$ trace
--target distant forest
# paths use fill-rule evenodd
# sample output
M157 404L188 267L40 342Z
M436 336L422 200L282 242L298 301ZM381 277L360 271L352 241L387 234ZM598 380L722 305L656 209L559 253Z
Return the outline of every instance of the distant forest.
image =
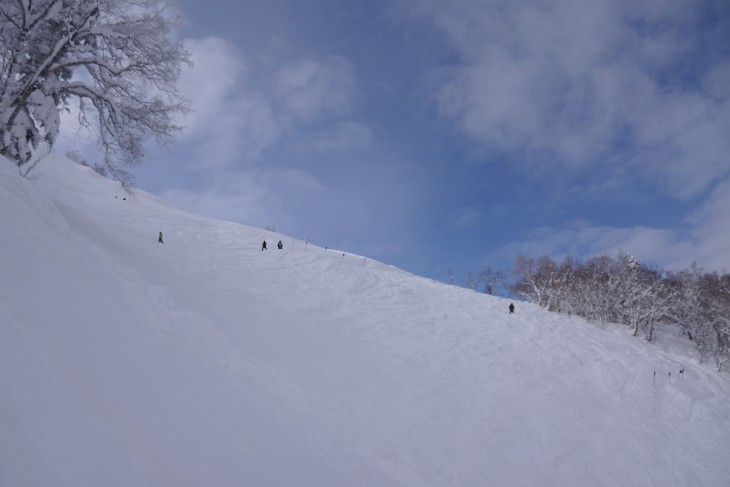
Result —
M468 274L466 285L474 290L481 284L487 294L497 294L501 290L540 306L550 311L580 316L601 324L616 323L628 326L634 336L642 335L649 343L655 339L656 325L662 323L676 325L695 344L701 364L713 357L719 372L730 359L730 274L703 271L695 264L686 269L675 271L665 271L644 265L628 254L622 254L615 258L603 255L582 262L569 257L559 263L547 256L536 258L520 256L515 259L512 269L507 273L488 268L480 272L477 280Z

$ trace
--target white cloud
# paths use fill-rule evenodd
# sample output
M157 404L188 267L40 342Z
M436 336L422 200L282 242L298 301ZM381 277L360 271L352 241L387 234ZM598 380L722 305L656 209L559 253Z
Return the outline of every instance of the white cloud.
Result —
M332 56L321 60L315 60L311 59L293 62L280 68L277 74L274 85L274 92L277 101L286 117L301 122L322 120L332 116L342 115L350 112L359 96L359 90L354 73L354 67L348 60L339 56Z
M58 153L63 154L70 150L75 150L80 152L90 162L98 162L97 135L89 129L82 126L79 121L79 115L78 100L72 99L68 101L69 105L69 111L63 110L60 115L60 132L58 137L54 146L54 151Z
M223 220L245 222L251 225L262 227L269 225L275 225L281 214L282 204L280 199L271 189L260 183L256 174L250 173L240 173L235 175L229 175L226 179L213 184L203 190L191 190L175 188L164 191L161 196L171 202L189 209L198 214Z
M518 255L542 256L547 255L558 259L568 256L583 258L604 254L614 256L620 251L626 251L637 257L640 261L661 265L673 266L690 250L691 244L678 242L675 233L671 230L642 227L622 228L581 224L573 227L569 226L560 228L545 227L532 232L525 240L506 244L493 253L494 257L509 261Z
M317 223L322 219L320 200L332 197L333 187L327 188L304 166L309 155L366 147L373 137L368 127L350 119L360 96L354 69L349 61L339 56L293 60L280 64L275 56L251 58L229 42L216 38L185 41L185 46L191 53L196 67L186 73L181 81L182 93L190 99L195 109L184 121L187 128L180 142L182 147L193 147L192 151L183 155L189 165L206 169L205 179L181 189L170 189L161 195L200 214L261 227L270 226L293 229L319 225L302 218L302 207L315 208L310 218ZM196 184L200 189L188 189Z
M717 184L710 196L696 213L692 216L690 221L694 227L692 235L696 242L694 254L698 262L711 269L730 271L730 210L730 178Z
M632 163L636 170L646 178L659 182L669 194L682 198L690 198L707 189L711 183L730 174L730 161L727 157L730 147L730 140L726 135L730 130L730 100L720 103L698 93L677 92L669 94L655 93L642 104L636 104L628 119L633 129L639 149Z
M214 37L184 40L184 48L190 52L193 66L184 68L178 82L178 88L182 96L190 102L192 109L189 113L178 115L177 123L183 127L182 133L177 136L178 141L193 147L192 152L181 158L189 166L200 168L222 168L235 162L251 163L257 161L264 150L274 144L280 138L281 130L266 96L252 87L248 80L251 70L243 56L230 42ZM61 114L62 131L55 149L62 152L71 148L81 150L91 161L99 155L96 146L96 133L90 132L79 124L77 103L71 99L70 110Z
M291 205L296 203L302 196L320 190L322 186L318 180L306 172L295 169L285 169L267 168L262 170L249 170L237 172L229 172L214 181L203 190L191 190L175 188L164 191L161 196L166 199L199 214L219 219L242 222L263 228L267 226L284 227L291 224Z
M687 233L665 228L597 226L585 221L575 222L559 227L544 227L531 232L524 240L507 244L493 253L493 257L509 260L520 254L536 256L547 255L559 258L570 255L579 258L605 254L615 255L621 250L628 251L643 262L654 264L666 269L685 268L695 261L707 270L730 271L730 211L730 177L718 183L700 208L685 222L689 227Z
M441 114L470 138L490 151L513 153L514 157L502 158L545 187L558 186L572 193L601 191L601 195L622 198L653 187L665 196L686 201L689 207L692 198L702 198L714 185L714 190L689 222L679 217L673 228L657 228L650 225L622 228L588 224L547 228L499 250L507 259L516 253L583 256L616 252L623 247L645 261L673 267L687 265L689 258L716 269L729 267L730 223L724 214L730 206L730 158L730 58L719 46L728 40L727 19L718 18L720 3L707 1L556 0L548 3L535 0L498 1L454 0L446 4L437 0L399 1L414 18L433 22L453 47L454 61L431 76L433 93Z
M726 100L730 99L730 83L727 81L730 80L730 59L714 66L710 69L705 74L702 80L702 86L709 94L717 100Z
M236 192L230 188L225 192L218 186L212 187L202 191L197 191L175 188L164 191L160 196L171 202L189 209L200 215L231 221L250 221L257 218L262 210L262 203L268 196L268 192L251 181L243 181L239 180Z
M190 102L192 111L179 115L177 123L184 128L177 138L177 152L183 154L179 159L181 164L189 168L205 170L229 170L235 166L252 168L266 162L264 154L282 141L295 142L305 151L322 152L340 151L369 144L372 134L366 126L348 119L360 96L353 66L345 57L336 56L291 61L278 66L273 58L259 63L229 41L216 37L183 40L183 46L191 53L192 67L184 67L178 85L181 95ZM63 132L57 147L77 147L94 143L86 133L78 135L77 109L62 115Z
M307 144L312 147L314 151L321 153L345 151L346 150L366 146L372 141L372 131L365 125L353 122L342 122L333 125L323 130L316 132L308 139Z
M560 178L570 178L574 169L600 174L611 173L615 164L626 166L633 177L657 181L666 193L687 199L706 190L712 181L730 174L730 138L723 134L730 133L730 92L727 88L728 60L704 55L701 49L712 48L712 42L704 43L703 5L687 0L672 2L648 2L592 0L558 0L548 3L529 0L516 0L511 2L455 0L447 4L434 0L410 2L413 13L432 20L447 36L459 60L439 75L435 96L442 114L453 121L472 139L493 149L516 151L520 164L551 170L567 170ZM687 73L690 60L695 72ZM538 178L545 174L531 171Z
M185 135L191 138L197 154L196 164L205 167L221 167L234 162L247 163L258 160L264 150L274 144L281 136L281 129L267 97L248 84L249 69L242 54L228 42L217 38L186 40L184 46L191 54L195 66L183 72L179 86L181 93L191 101L193 111L185 116L181 122L185 127Z
M300 195L304 193L316 191L321 189L322 185L320 181L309 173L298 169L286 168L274 168L264 171L261 175L261 182L268 187L273 188L275 193L283 195L292 195L290 194Z
M350 113L360 96L352 64L341 56L293 61L274 69L247 60L243 53L227 41L217 38L185 40L185 46L192 56L194 67L185 71L180 81L180 88L183 95L191 101L194 111L184 117L181 122L185 127L185 135L196 148L196 166L221 168L236 163L251 164L261 162L263 153L284 139L288 139L314 121L325 126L313 135L303 137L302 143L311 144L313 150L319 152L345 149L368 143L372 134L364 125L341 119Z
M458 212L450 217L450 225L455 228L469 228L481 221L483 217L482 213L477 209L468 207L458 208Z
M248 71L240 53L227 41L217 38L206 38L202 39L189 39L184 42L184 48L190 52L193 66L182 71L178 86L183 95L190 100L194 110L182 117L187 132L205 131L206 125L212 121L216 120L226 101L239 83L244 82Z

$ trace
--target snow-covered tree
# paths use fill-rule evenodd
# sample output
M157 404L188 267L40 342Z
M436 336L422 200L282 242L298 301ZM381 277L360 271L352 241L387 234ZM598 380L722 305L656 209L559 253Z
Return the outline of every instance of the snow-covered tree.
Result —
M700 284L704 301L705 321L704 325L708 338L709 351L715 359L718 371L722 369L723 365L730 360L730 275L721 276L716 273L702 275Z
M644 298L647 291L642 281L641 267L637 260L630 254L625 254L621 256L622 266L621 272L613 277L611 287L616 291L617 305L617 310L619 314L620 322L627 325L631 328L633 337L638 334Z
M175 114L186 110L186 105L177 92L176 83L183 63L188 62L188 53L169 36L177 20L169 3L164 0L0 0L0 153L15 162L25 175L43 154L51 148L59 132L61 110L68 109L72 98L78 101L79 123L97 134L105 165L111 175L127 186L132 177L121 167L141 163L145 153L143 143L151 137L162 143L169 142L178 128L174 122Z
M718 299L721 295L717 285L717 280L712 274L703 274L702 270L694 263L690 268L669 273L667 277L668 286L674 290L674 298L671 312L668 321L680 326L689 339L693 341L699 354L700 363L704 363L718 349L717 344L718 333L714 324L720 322L723 313Z
M526 256L516 256L511 273L515 281L509 288L513 293L529 302L543 306L546 301L545 294L546 290L544 285L539 281L537 265L534 258Z
M705 320L703 298L700 287L701 269L694 263L690 268L668 273L666 278L668 286L673 289L675 298L672 303L669 321L679 326L687 337L692 341L696 341L699 329Z
M609 322L616 321L616 301L612 286L615 277L620 271L620 266L618 262L608 256L604 255L589 259L577 269L578 284L577 289L578 293L575 299L582 303L580 314L589 319L597 321L604 325Z
M529 302L535 303L551 311L570 313L574 312L570 297L574 274L573 270L574 262L572 258L566 258L562 264L557 264L551 257L543 256L536 260L530 257L518 256L515 260L511 273L515 278L515 282L509 287L513 293L524 298Z
M551 311L574 314L603 323L620 323L629 327L633 336L637 336L640 331L649 342L655 340L656 326L661 323L673 323L681 327L684 332L695 344L702 363L714 356L718 371L730 360L730 274L704 273L695 264L686 270L666 272L643 265L630 254L623 253L616 259L606 256L594 257L583 263L567 258L559 265L546 255L537 259L518 255L511 271L515 281L510 287L512 292Z

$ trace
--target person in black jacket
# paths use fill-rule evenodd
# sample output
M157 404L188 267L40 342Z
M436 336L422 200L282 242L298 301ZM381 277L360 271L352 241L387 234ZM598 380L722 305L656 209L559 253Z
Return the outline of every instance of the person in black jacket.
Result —
M509 313L512 314L514 313L515 307L513 303L510 303L509 308Z

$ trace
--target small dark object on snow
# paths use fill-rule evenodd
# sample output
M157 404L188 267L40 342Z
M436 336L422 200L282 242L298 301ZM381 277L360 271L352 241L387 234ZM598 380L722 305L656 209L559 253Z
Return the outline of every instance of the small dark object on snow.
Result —
M515 309L515 307L513 303L510 303L509 308L510 315L511 314L513 314Z
M164 243L163 240L163 233L161 232L159 232L158 242L160 243Z
M267 245L265 239L262 244L262 248L261 250L263 251L267 249Z
M282 249L283 248L283 244L281 240L280 240L277 245L278 249Z

